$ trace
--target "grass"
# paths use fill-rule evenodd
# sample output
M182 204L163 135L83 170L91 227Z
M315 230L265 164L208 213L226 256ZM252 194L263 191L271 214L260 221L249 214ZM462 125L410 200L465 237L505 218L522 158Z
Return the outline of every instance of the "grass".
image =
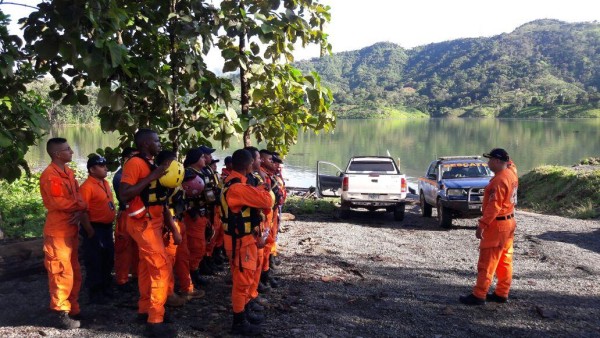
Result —
M291 196L287 198L287 199L285 204L283 208L283 212L291 213L296 216L300 215L320 213L333 213L336 209L335 202L340 199L329 198L317 199L308 198L304 198L297 196Z
M592 170L578 170L572 167L550 166L541 166L522 176L519 181L519 206L538 212L585 219L600 217L600 167Z
M41 237L43 233L43 227L45 220L46 211L43 205L39 189L39 174L35 174L30 177L24 177L12 183L8 183L0 180L0 215L1 219L0 224L0 228L6 237L11 238L26 238Z

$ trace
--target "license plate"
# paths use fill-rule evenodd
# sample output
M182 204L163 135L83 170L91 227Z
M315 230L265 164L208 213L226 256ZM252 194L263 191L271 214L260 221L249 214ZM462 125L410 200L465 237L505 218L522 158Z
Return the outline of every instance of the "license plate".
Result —
M469 209L480 209L481 205L469 205Z
M379 199L379 195L375 194L369 194L368 197L368 199Z

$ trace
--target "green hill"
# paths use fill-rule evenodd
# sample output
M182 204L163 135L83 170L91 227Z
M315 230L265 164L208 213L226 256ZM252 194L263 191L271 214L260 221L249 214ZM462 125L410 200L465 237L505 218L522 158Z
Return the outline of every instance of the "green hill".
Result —
M600 117L600 23L567 23L555 20L537 20L521 26L510 33L487 38L461 39L426 45L407 50L393 43L382 42L359 50L339 53L326 57L297 62L296 66L305 71L315 70L320 73L324 82L333 90L336 101L335 108L339 117L382 117L395 116L424 117Z

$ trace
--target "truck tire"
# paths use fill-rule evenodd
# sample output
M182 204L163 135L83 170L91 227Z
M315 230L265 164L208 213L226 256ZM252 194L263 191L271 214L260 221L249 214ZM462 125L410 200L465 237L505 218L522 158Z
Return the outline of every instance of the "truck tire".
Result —
M403 221L405 214L405 204L403 203L396 206L393 213L394 213L394 220L397 221Z
M438 224L443 228L447 228L445 229L451 228L452 224L452 215L449 209L444 207L443 208L442 202L438 200L437 206L438 220Z
M342 203L339 210L339 217L342 219L348 219L350 216L350 208L347 204L343 203Z
M424 196L423 192L421 192L420 195L420 203L421 213L422 217L431 217L432 215L432 206L426 202Z

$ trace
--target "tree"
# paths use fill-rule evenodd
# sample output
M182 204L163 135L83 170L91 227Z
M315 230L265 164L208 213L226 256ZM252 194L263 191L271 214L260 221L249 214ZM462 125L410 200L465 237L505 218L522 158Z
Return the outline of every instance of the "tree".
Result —
M208 142L207 138L218 133L224 141L233 134L234 115L229 111L217 111L218 105L230 102L231 82L207 70L204 57L212 45L212 39L218 28L217 11L212 7L198 0L152 0L141 2L121 0L92 0L82 1L53 0L39 4L39 10L22 20L24 27L24 36L39 73L49 72L56 82L50 95L55 99L61 99L63 104L87 104L89 100L85 88L92 85L98 87L97 104L101 107L99 115L102 131L118 131L121 135L120 146L131 145L136 129L149 126L167 138L162 142L165 148L171 147L175 151ZM98 151L111 158L116 158L119 150L108 148Z
M28 174L30 173L28 165L24 158L30 146L35 145L38 139L44 134L47 127L44 117L44 100L38 95L33 92L28 92L25 85L35 79L36 75L31 65L21 50L22 42L20 38L14 35L10 35L7 29L9 17L0 10L0 83L3 83L0 87L0 179L5 179L9 181L13 181L21 176L23 170Z
M329 8L311 0L271 0L267 1L249 0L226 0L221 2L219 17L225 33L219 37L218 45L225 61L223 72L239 71L240 89L240 115L243 132L244 146L250 145L250 135L254 135L259 142L266 140L269 148L286 153L290 145L296 142L298 130L305 127L316 131L333 128L335 121L335 115L329 110L333 97L330 90L322 86L319 75L313 72L305 77L301 71L289 64L294 60L292 52L298 43L304 47L309 44L320 44L322 53L332 50L323 31L324 24L330 20Z
M90 86L98 87L97 104L102 107L99 113L102 130L121 132L121 146L130 145L134 131L141 127L151 127L167 137L163 145L176 151L205 143L212 137L226 146L230 136L250 130L260 140L266 139L271 147L285 151L296 139L297 131L301 127L318 130L333 127L334 115L328 110L332 99L330 92L321 86L318 75L304 76L290 65L294 43L321 43L330 49L321 27L329 17L328 8L308 0L270 1L222 1L220 10L200 0L151 0L137 3L125 0L48 0L38 5L39 10L22 20L28 50L39 73L49 72L56 82L50 94L53 99L60 99L63 104L87 104L89 99L85 89ZM231 38L219 37L219 46L225 59L225 71L231 70L232 62L242 68L241 78L250 81L242 87L241 121L233 107L231 96L234 88L229 77L220 77L209 71L204 59L220 29L225 29L231 37L247 36L239 40L240 46L233 50ZM119 150L108 148L98 151L114 159ZM260 39L265 49L263 56L268 63L258 56L260 47L254 39ZM250 54L242 44L250 41Z

